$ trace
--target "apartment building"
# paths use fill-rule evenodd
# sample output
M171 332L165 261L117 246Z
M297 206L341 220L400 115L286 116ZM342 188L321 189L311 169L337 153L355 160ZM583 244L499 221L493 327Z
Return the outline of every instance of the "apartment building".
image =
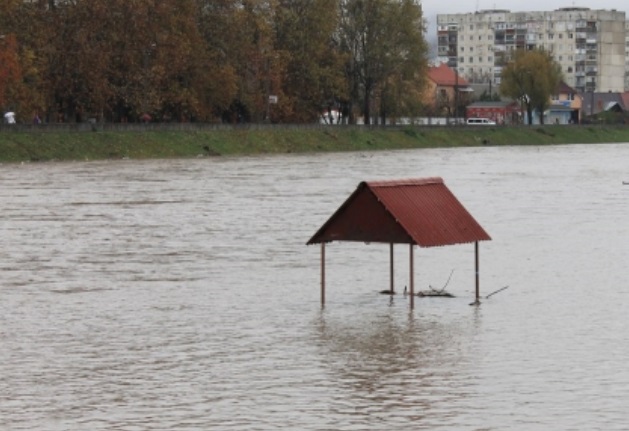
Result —
M613 10L591 10L587 8L570 7L546 12L511 12L507 10L483 10L475 13L437 15L438 57L456 70L470 82L492 82L499 85L502 68L510 59L513 50L542 48L551 53L554 59L559 63L564 74L564 81L570 86L581 92L621 92L629 88L629 57L626 53L629 49L629 29L624 12Z
M626 45L625 52L625 82L624 86L626 91L629 91L629 20L627 20L625 24L625 47Z

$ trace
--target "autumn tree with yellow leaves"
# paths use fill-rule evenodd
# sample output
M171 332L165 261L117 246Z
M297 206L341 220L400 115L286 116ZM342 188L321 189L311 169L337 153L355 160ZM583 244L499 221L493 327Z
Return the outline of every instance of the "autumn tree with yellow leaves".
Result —
M246 122L274 122L308 123L317 121L322 112L331 107L359 112L369 119L374 108L383 116L409 113L418 107L426 61L421 8L412 0L77 0L66 2L0 0L0 108L15 108L23 119L35 112L50 122L82 122L90 118L112 122L136 122L148 116L157 121Z
M549 53L543 50L518 50L511 61L503 68L500 89L501 94L519 101L526 107L528 124L532 125L532 114L535 108L540 114L540 123L544 124L544 112L550 105L550 98L562 79L562 74L560 66Z

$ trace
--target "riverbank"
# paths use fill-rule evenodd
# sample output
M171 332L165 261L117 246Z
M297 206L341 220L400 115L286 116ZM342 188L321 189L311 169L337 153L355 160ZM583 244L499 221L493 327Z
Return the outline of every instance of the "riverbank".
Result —
M381 150L420 148L562 144L629 142L629 127L607 126L464 127L344 127L255 126L245 127L190 127L178 130L161 127L143 127L138 125L128 129L100 129L54 130L34 127L23 129L0 128L0 162L16 163L25 162L119 159L180 158L286 153Z

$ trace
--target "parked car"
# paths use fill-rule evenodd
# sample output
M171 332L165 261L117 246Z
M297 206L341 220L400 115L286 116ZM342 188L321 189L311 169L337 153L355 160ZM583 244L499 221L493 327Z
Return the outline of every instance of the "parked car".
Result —
M467 125L496 125L496 122L490 119L486 118L468 118L466 122Z

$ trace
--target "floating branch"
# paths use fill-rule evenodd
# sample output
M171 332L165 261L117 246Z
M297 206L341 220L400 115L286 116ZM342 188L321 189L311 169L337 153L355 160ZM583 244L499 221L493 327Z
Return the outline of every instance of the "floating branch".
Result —
M448 292L432 290L425 290L417 293L417 296L424 297L448 297L452 298L456 296Z
M484 298L487 299L496 294L508 288L509 286L507 285L491 293Z
M454 268L450 274L444 286L440 289L435 289L433 286L429 285L430 290L426 290L418 292L417 296L424 297L433 297L437 296L444 297L454 297L454 295L448 292L445 292L445 290L450 281L454 271Z
M495 294L496 294L508 288L509 286L507 285L495 291L484 297L486 300ZM478 299L473 302L469 304L470 306L474 305L478 305L477 306L481 304L479 300Z
M454 270L453 268L444 286L439 290L438 290L434 288L430 285L429 286L430 289L438 293L442 293L445 289L449 283L453 274Z

